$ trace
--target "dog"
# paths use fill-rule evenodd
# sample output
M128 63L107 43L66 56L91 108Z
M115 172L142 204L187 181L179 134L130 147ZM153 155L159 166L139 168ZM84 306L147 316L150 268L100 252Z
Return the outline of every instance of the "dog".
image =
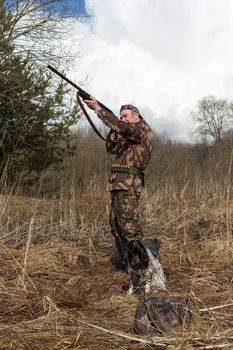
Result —
M126 246L126 250L127 271L129 275L130 281L129 283L128 294L132 294L135 290L143 288L146 294L156 290L167 290L167 280L162 266L158 259L160 243L157 239L148 239L146 240L131 240L127 242Z

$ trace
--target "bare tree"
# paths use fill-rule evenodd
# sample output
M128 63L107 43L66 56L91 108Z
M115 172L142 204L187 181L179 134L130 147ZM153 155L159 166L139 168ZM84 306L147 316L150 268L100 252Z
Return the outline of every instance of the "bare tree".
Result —
M69 49L64 47L61 43L68 39L74 25L81 16L81 15L78 11L68 16L70 0L0 0L0 7L4 8L5 12L10 14L11 20L10 28L5 33L7 41L11 44L14 44L15 51L21 54L30 55L32 60L38 63L49 61L52 63L59 61L59 66L66 64L73 58L69 55Z
M210 137L215 143L219 143L223 138L224 134L232 127L232 102L230 102L226 99L217 98L211 95L204 98L198 101L197 110L191 113L191 117L196 124L196 128L195 133L200 136L206 138Z

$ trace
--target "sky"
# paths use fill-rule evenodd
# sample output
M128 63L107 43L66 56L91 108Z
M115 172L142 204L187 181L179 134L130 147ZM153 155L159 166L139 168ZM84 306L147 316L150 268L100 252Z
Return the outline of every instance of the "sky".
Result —
M233 91L233 0L85 0L79 0L90 15L84 20L78 21L67 45L71 45L73 54L76 58L66 75L77 83L88 78L85 86L91 94L111 109L117 115L122 104L131 103L137 106L144 117L157 132L175 140L189 142L193 140L192 133L194 126L190 117L190 112L196 109L198 100L209 95L231 99Z

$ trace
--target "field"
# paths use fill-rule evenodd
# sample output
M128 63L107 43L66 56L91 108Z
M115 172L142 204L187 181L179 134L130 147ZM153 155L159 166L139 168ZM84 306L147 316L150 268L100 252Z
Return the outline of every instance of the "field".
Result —
M224 199L199 202L190 198L183 192L183 197L165 196L163 192L145 190L142 196L142 221L146 237L155 237L161 239L161 258L168 280L168 295L182 295L195 299L201 310L201 323L179 333L173 332L160 337L156 332L153 336L137 335L133 330L133 323L136 306L142 295L137 294L129 295L121 288L128 280L126 274L115 270L109 261L114 251L108 224L109 198L97 179L89 183L86 191L79 192L73 188L68 192L61 191L60 198L50 199L11 194L2 194L1 199L1 249L0 264L1 268L0 299L1 312L0 331L0 349L157 349L161 348L184 349L220 349L233 347L233 279L232 275L233 261L232 229L231 222L232 203ZM220 306L214 310L209 308Z

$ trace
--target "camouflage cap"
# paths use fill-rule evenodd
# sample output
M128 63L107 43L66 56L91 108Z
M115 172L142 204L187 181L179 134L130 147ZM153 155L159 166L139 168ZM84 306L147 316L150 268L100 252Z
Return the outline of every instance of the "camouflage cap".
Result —
M120 109L120 113L123 109L124 110L128 109L133 111L139 114L140 115L138 108L130 104L126 104L128 105L122 105Z

